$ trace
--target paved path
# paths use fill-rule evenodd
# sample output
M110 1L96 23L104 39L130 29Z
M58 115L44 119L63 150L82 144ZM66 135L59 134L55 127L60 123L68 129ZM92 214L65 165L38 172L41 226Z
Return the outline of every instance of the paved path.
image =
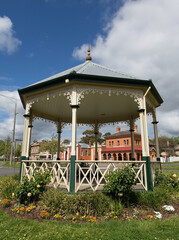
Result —
M13 175L19 173L19 169L17 168L13 169L15 168L6 168L1 166L5 163L4 162L0 162L0 176L8 176Z

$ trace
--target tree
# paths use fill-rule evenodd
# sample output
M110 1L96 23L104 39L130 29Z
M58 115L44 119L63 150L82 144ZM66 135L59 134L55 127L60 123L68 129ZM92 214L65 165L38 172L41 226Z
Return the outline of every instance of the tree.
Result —
M159 137L159 142L160 152L166 152L167 155L175 155L175 148L177 145L177 140L174 139L176 138L169 138L165 136L161 136L163 137Z
M90 144L89 143L90 140L92 144L95 142L95 137L94 130L86 130L82 133L83 135L80 140L80 143ZM108 132L103 135L102 134L100 131L98 134L98 141L101 145L105 140L105 136L106 137L110 135L112 134L109 132Z
M21 155L21 144L18 144L16 147L16 151L15 155L18 157L22 156Z
M57 152L57 136L53 136L52 135L51 140L47 140L43 142L43 143L40 147L39 151L41 152L48 151L51 155L52 153L52 157L53 159L53 155Z
M5 142L2 140L0 140L0 156L4 155L5 149Z
M63 142L63 144L68 145L70 144L70 140L69 139L65 139Z
M52 154L52 159L53 157L53 155L57 152L58 144L57 135L54 136L53 137L52 135L51 140L43 140L43 144L41 146L39 150L40 152L47 151L51 154ZM61 143L60 150L63 151L64 149L64 147Z

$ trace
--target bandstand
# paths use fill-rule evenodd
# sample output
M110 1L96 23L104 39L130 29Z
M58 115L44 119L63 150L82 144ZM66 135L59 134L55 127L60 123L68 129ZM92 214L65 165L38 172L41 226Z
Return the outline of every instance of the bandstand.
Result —
M23 139L20 176L26 176L30 178L35 168L40 168L44 171L47 167L53 175L51 184L57 187L62 187L66 189L70 192L76 192L80 190L90 189L94 191L100 190L104 183L105 179L105 175L108 171L117 169L124 164L132 164L136 166L136 177L145 190L152 190L153 186L153 173L149 156L149 145L147 121L147 115L151 114L153 118L154 134L157 159L159 160L159 151L157 127L156 108L160 106L163 101L151 80L145 79L139 79L112 69L94 63L90 54L90 48L88 48L88 54L84 63L19 90L19 94L25 111L25 118ZM60 140L63 127L67 124L72 124L71 153L71 161L62 161L58 159L55 161L35 161L29 160L29 152L31 140L32 123L35 118L45 119L56 124L58 136L58 143L57 156L59 156L60 150ZM116 161L99 161L97 153L97 141L99 128L104 125L118 122L126 122L130 128L132 146L131 151L132 161L120 163ZM76 150L77 128L78 124L93 126L95 137L95 161L84 161L76 160ZM140 123L142 146L142 161L135 161L134 156L134 124L137 119L140 119Z

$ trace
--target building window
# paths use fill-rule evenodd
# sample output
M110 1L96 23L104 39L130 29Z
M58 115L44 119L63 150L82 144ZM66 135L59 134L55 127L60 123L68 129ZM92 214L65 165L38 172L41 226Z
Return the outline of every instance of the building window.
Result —
M114 143L112 140L112 145L113 147Z
M106 158L106 154L103 154L103 160L104 160L108 159Z
M122 154L120 152L118 155L118 160L121 161L122 159Z
M86 156L89 156L89 152L87 150L86 152Z
M124 145L126 145L126 140L124 140Z
M108 160L111 160L111 154L109 152L108 156Z
M81 156L83 156L83 151L81 151Z
M127 153L124 153L124 160L128 160Z
M118 139L117 143L118 147L120 145L120 141Z
M111 141L109 141L109 146L111 146Z
M127 140L127 145L129 145L129 140Z

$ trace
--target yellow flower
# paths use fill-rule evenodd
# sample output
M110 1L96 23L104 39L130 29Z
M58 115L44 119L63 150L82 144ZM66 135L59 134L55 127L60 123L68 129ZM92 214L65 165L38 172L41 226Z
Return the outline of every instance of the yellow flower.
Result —
M173 174L173 177L176 178L177 177L176 174Z
M38 183L37 188L40 188L40 185Z
M119 193L118 196L121 197L123 196L123 193Z
M33 179L33 176L31 176L31 179Z
M14 193L12 193L12 197L14 197Z
M32 194L30 192L26 195L29 197L31 197Z
M76 216L79 216L79 213L77 211Z

